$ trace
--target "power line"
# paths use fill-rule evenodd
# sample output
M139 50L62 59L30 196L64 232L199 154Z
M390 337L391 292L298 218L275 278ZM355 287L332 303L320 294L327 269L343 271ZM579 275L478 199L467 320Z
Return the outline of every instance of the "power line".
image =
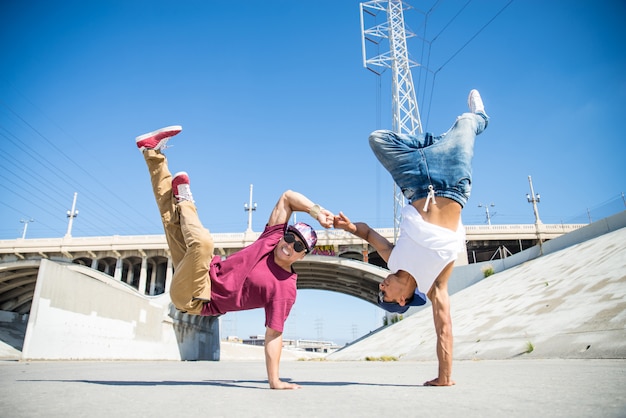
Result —
M115 223L120 224L133 231L138 231L137 223L133 223L128 220L128 213L123 217L119 217L109 211L103 210L108 206L107 202L102 200L102 193L96 195L89 190L92 188L74 184L77 178L69 175L55 163L43 156L17 136L4 127L5 134L0 134L38 164L63 183L69 185L72 189L81 191L82 198L94 203L92 211L96 211L95 219L99 220L102 225L109 226ZM81 174L80 179L88 178L93 180L100 192L106 192L104 195L123 200L120 196L101 181L93 176L89 171L85 169L84 164L79 164L57 146L45 135L3 101L0 101L5 109L9 111L12 118L28 128L52 147L55 151L80 170ZM54 197L44 192L32 184L27 184L44 194L52 201L64 206ZM140 220L145 220L145 216L132 206L128 206L128 210L138 215ZM43 114L44 113L20 93L30 104ZM28 177L29 171L23 176L18 177L23 181ZM83 220L76 228L80 231L85 221ZM69 137L56 123L52 122L62 132ZM96 224L91 225L97 229ZM36 180L41 183L41 178Z
M94 219L99 220L101 225L108 225L106 219L113 215L105 211L99 211L98 209L103 207L102 203L99 197L95 199L91 197L91 193L82 191L89 188L72 185L68 179L72 179L76 177L69 174L35 150L28 146L13 134L7 131L8 135L0 133L0 136L5 138L23 152L26 156L34 161L62 183L74 188L81 190L81 195L94 204L92 211L102 216L94 216ZM58 211L59 214L65 212L66 203L59 200L59 195L51 195L47 192L48 188L42 188L28 181L30 173L27 169L17 166L14 162L3 157L6 162L21 171L24 175L19 175L14 171L6 169L23 183L28 185L39 194L48 197L47 203L56 203L56 209L54 206L45 208L35 203L31 200L17 191L7 186L7 184L15 184L15 180L2 176L8 181L2 186L11 191L14 196L17 196L41 209L46 213L52 216L57 216L54 211ZM80 226L76 228L80 230L86 222L98 231L98 224L90 223L83 219ZM135 225L123 221L130 229L136 229ZM37 178L37 184L42 184L42 178ZM46 177L47 181L51 178Z
M23 214L23 212L16 208L6 203L7 202L0 201L0 205L2 205L14 211L18 214ZM38 221L38 224L41 224L46 227L50 229L51 231L54 230L51 226L44 223ZM34 203L33 202L29 202L36 206L39 206ZM0 182L0 186L5 187L1 184ZM26 216L29 217L30 219L30 216ZM19 218L19 217L20 216L16 217Z
M514 0L511 0L501 9L484 25L472 36L468 40L464 45L460 48L446 61L442 64L440 68L435 71L435 73L439 72L442 69L453 59L468 45L488 26L511 4Z
M432 48L432 44L445 32L449 29L450 25L455 21L470 4L473 0L468 0L450 19L436 35L429 42L425 35L429 16L434 12L438 2L425 13L424 22L424 35L422 38L422 51L428 50L426 65L421 66L420 69L432 74L432 80L430 83L430 96L428 100L428 111L426 117L426 125L428 124L432 102L434 95L434 91L437 74L444 68L464 49L504 11L514 0L511 0L505 5L490 19L479 29L456 51L435 71L430 70L430 64ZM427 76L424 81L424 88L422 92L422 102L425 101L428 81L427 83ZM418 79L421 86L421 74ZM428 44L428 48L424 47Z

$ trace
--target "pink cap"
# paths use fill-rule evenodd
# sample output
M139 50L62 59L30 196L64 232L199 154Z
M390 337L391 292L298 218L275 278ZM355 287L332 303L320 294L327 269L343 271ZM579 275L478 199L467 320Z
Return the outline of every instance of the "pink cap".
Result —
M307 247L307 251L309 252L315 247L317 240L317 236L315 230L309 225L305 223L301 222L297 222L296 224L288 226L288 230L295 232L305 244Z

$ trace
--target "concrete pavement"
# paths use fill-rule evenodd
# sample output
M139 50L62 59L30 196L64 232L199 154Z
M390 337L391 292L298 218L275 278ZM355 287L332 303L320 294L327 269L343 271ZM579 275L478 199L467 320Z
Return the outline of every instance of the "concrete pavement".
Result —
M626 417L626 360L547 359L543 360L496 360L455 362L454 375L458 385L446 388L423 387L422 382L435 376L436 362L286 361L280 366L283 379L302 384L302 389L294 391L273 391L268 389L263 361L179 362L0 362L0 417L178 417L189 414L210 417L348 417L379 417L383 416L420 417L525 417L535 416L558 417Z

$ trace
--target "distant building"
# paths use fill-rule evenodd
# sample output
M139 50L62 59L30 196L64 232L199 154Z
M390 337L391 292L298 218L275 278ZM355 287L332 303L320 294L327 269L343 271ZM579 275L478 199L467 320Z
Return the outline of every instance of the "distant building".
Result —
M330 341L307 340L301 339L294 340L292 339L283 339L283 347L289 349L320 353L331 353L342 347ZM254 335L246 339L240 339L235 336L229 336L227 340L231 342L240 342L247 345L260 346L264 346L265 341L264 339L264 335Z

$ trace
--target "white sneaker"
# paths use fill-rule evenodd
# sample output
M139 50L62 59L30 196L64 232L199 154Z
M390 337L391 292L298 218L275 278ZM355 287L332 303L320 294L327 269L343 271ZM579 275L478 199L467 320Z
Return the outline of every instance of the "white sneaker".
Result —
M470 112L475 113L481 113L486 115L483 102L481 98L480 94L477 89L472 89L469 94L468 99L468 105Z

